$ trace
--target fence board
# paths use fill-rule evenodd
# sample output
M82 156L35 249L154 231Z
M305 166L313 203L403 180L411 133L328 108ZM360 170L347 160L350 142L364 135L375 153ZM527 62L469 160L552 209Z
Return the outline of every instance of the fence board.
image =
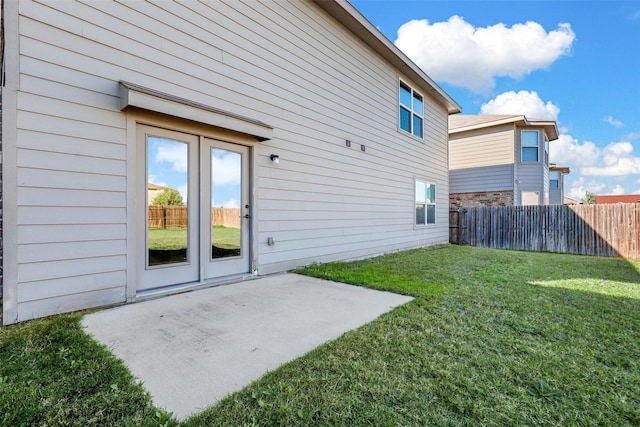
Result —
M450 241L457 244L481 247L566 253L602 256L620 256L628 258L640 258L640 203L632 204L526 206L504 207L467 207L450 210Z

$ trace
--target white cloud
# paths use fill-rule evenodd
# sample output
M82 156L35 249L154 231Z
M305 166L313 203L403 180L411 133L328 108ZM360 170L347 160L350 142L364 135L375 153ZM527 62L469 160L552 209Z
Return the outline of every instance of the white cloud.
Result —
M150 149L155 151L154 160L159 163L166 162L171 164L171 170L178 172L186 172L188 169L188 157L187 144L172 141L156 140L151 144Z
M496 114L525 115L529 118L538 118L552 120L556 121L559 113L560 109L550 101L544 102L535 91L527 91L523 90L518 92L512 91L506 92L499 95L481 106L480 114L487 115Z
M604 121L615 127L619 127L617 128L624 126L622 122L619 120L615 119L610 115L603 119L603 121Z
M571 187L568 191L565 189L565 194L569 197L573 198L580 201L584 199L588 191L595 194L603 194L606 184L601 182L592 180L587 183L583 176L573 181Z
M470 89L475 92L486 92L495 86L495 77L507 77L518 79L539 69L546 69L561 56L569 54L575 37L569 23L561 23L556 30L547 32L540 24L531 21L509 27L501 23L486 27L475 27L459 16L452 16L448 21L431 23L427 20L412 20L402 25L398 30L398 36L395 44L399 48L434 79Z
M610 194L615 195L622 195L626 193L625 188L618 184L611 190Z
M588 176L623 176L627 175L640 174L640 157L634 156L633 149L633 145L629 142L617 142L608 144L602 151L601 162L594 166L582 167L581 174Z
M155 175L151 174L149 174L148 177L148 183L152 183L158 186L165 187L167 187L167 184Z
M241 178L241 158L240 154L221 150L214 150L212 159L213 163L212 167L213 171L212 176L212 181L214 185L222 186L229 185L235 185L240 184Z
M631 140L635 139L639 139L640 137L640 132L632 132L625 137L625 138Z
M578 167L587 167L596 164L601 154L600 150L593 142L587 141L581 143L570 135L566 134L560 134L558 139L550 142L549 151L550 162L553 163Z
M178 186L177 190L181 195L183 198L183 202L186 204L188 200L188 184L186 183L183 184Z
M221 207L226 208L238 208L240 207L240 203L237 199L233 198L230 199L221 204Z

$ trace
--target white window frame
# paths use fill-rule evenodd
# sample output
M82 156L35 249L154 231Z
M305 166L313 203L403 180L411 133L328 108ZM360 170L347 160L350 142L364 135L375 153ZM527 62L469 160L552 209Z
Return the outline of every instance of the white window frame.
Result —
M521 159L520 159L522 163L540 163L540 131L538 130L523 129L521 132L521 139L520 137L521 145ZM531 145L524 145L524 133L536 133L536 146L535 144L536 152L536 160L524 160L524 152L525 148L535 148Z
M422 227L434 225L437 223L437 209L436 188L436 184L420 178L414 178L414 225L417 227ZM433 207L433 214L432 221L429 222L430 217L428 213L429 207ZM417 213L420 205L423 209L423 213L421 216ZM423 222L418 222L421 218Z
M425 97L418 91L414 90L412 86L401 80L399 80L398 93L398 129L413 136L422 140L424 139L424 115ZM402 110L405 110L409 115L409 129L404 129L402 126ZM410 105L403 103L402 98L401 91L403 87L408 91L411 99ZM414 105L417 98L421 101L421 107L422 111L418 111L418 106ZM418 130L414 122L416 119L420 119L420 127ZM415 133L419 130L419 134Z

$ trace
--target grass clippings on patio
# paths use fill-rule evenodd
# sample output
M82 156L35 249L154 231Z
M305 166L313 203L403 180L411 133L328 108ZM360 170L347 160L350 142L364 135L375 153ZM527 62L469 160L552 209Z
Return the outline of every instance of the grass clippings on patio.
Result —
M183 423L187 426L299 425L390 426L435 425L441 426L514 425L638 426L640 417L640 261L445 246L405 252L357 262L313 266L303 270L304 274L413 295L416 300L287 364ZM149 397L116 359L82 332L77 314L38 320L0 329L0 425L172 425L177 423L152 406Z
M357 262L313 266L301 272L305 274L417 296L417 300L286 365L191 420L187 425L436 425L440 426L485 425L567 425L640 426L640 264L613 259L491 250L450 246L405 252Z

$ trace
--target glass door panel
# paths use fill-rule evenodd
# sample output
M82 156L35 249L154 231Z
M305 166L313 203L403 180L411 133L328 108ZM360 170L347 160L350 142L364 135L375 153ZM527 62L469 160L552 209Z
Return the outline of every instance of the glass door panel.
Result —
M246 273L250 271L249 242L250 218L248 161L249 163L248 147L205 138L202 143L201 153L203 176L205 176L203 194L207 200L202 200L203 235L207 236L207 242L201 249L203 254L207 254L203 262L204 280L208 279Z
M234 257L241 256L242 248L241 230L242 226L241 210L242 194L241 190L242 178L242 154L218 148L211 147L211 215L212 219L211 226L211 259Z
M189 228L188 207L189 199L188 176L188 143L154 136L149 136L147 140L148 166L147 171L148 193L147 265L149 267L189 262L189 245L188 232Z
M137 131L138 145L137 154L143 163L138 169L137 178L139 191L137 213L140 223L137 247L140 258L137 290L153 289L170 285L195 282L199 281L200 246L198 217L199 213L199 167L198 156L199 138L193 135L140 125Z

